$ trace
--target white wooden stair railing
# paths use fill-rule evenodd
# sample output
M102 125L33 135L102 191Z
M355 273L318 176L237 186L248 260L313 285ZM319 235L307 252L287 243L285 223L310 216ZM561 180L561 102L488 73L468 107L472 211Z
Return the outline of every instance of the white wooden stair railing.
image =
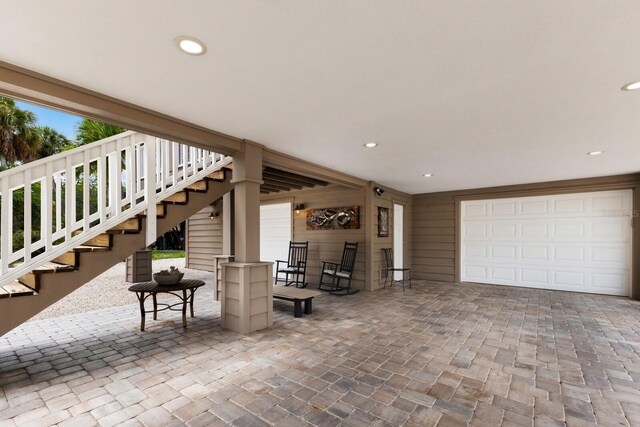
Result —
M156 241L156 204L166 198L230 163L232 157L130 131L20 166L0 172L0 286L7 284L126 220L146 211L146 244ZM24 217L22 223L14 223L14 217Z

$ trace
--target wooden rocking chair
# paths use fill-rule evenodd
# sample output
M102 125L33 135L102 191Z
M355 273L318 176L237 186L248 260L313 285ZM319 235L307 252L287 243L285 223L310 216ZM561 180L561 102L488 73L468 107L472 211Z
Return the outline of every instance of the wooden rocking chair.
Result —
M353 243L345 242L341 264L323 261L322 270L318 289L328 291L332 294L342 296L356 293L360 290L351 288L351 281L354 270L357 252L358 242ZM340 285L341 280L347 280L347 287Z
M303 288L307 286L305 281L308 249L308 241L306 242L290 242L289 248L288 261L276 260L276 268L275 285L280 281L285 281L285 287L294 284L299 288ZM284 274L284 278L279 275Z

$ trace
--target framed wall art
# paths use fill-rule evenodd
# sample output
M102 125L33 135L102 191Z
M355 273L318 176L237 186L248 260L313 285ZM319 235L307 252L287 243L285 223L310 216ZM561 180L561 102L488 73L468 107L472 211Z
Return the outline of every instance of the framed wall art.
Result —
M307 209L307 221L306 219L307 230L326 230L349 229L360 229L359 218L359 206L353 206L351 207L325 208L319 209Z
M389 209L385 207L378 207L378 237L389 237Z

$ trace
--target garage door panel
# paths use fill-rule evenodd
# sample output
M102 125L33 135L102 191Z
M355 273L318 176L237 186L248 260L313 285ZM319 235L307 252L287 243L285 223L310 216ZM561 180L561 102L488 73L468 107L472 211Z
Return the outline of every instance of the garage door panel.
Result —
M594 196L592 199L592 211L600 212L605 211L623 211L631 208L625 202L625 197L621 194L616 195L600 196Z
M463 271L466 277L468 277L470 281L484 282L488 277L487 271L487 267L478 265L469 264L463 267Z
M521 226L521 237L527 241L536 240L542 240L546 241L550 237L551 233L550 234L551 225L546 223L530 221L526 221Z
M624 222L629 221L627 218L622 219L618 218L619 219L610 219L594 220L592 224L592 234L593 236L602 240L616 240L623 239L626 241L630 240L629 237L627 224Z
M522 285L539 286L548 284L549 280L549 271L545 269L527 268L522 268L520 276Z
M517 237L517 230L518 228L516 224L512 222L506 222L504 223L493 223L490 228L491 231L490 236L496 239L512 239Z
M491 215L493 216L512 215L516 213L516 201L508 201L504 202L495 202L491 203Z
M517 270L516 268L496 267L492 267L490 271L491 271L491 278L496 280L503 281L512 282L516 280Z
M463 215L468 218L478 217L482 218L486 217L487 213L487 203L483 202L469 202L464 208Z
M584 213L585 209L585 201L583 197L576 197L574 198L567 198L555 199L553 202L553 212L557 214L571 214Z
M468 244L465 248L465 255L469 258L477 257L484 258L488 255L487 254L488 246L480 244Z
M515 245L495 245L491 247L491 259L516 260L516 253L517 249Z
M578 263L580 266L587 261L585 253L587 248L581 247L573 247L569 246L565 247L558 247L553 248L553 255L552 259L556 261L563 262L570 262L574 264Z
M530 201L520 201L520 210L522 215L532 215L547 214L549 210L549 204L547 200L534 200Z
M620 295L627 295L630 286L631 246L631 231L630 220L626 213L631 211L632 199L631 190L617 191L479 201L461 202L461 279L465 281Z
M544 246L533 246L523 245L520 249L521 254L520 259L525 262L536 261L548 261L550 257L550 251L548 247Z

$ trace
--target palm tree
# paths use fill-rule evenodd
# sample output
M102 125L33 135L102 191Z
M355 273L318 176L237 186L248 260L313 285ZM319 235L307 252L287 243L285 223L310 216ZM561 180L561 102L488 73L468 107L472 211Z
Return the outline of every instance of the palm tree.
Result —
M39 143L36 149L38 159L39 158L47 157L60 152L68 150L74 147L73 143L63 135L48 126L38 128L39 134Z
M76 135L76 144L79 146L94 142L126 131L120 127L88 119L83 119L81 123L78 125Z
M19 108L12 99L0 97L0 165L9 166L16 162L27 162L37 158L37 148L39 137L38 129L36 126L36 117L33 112Z

